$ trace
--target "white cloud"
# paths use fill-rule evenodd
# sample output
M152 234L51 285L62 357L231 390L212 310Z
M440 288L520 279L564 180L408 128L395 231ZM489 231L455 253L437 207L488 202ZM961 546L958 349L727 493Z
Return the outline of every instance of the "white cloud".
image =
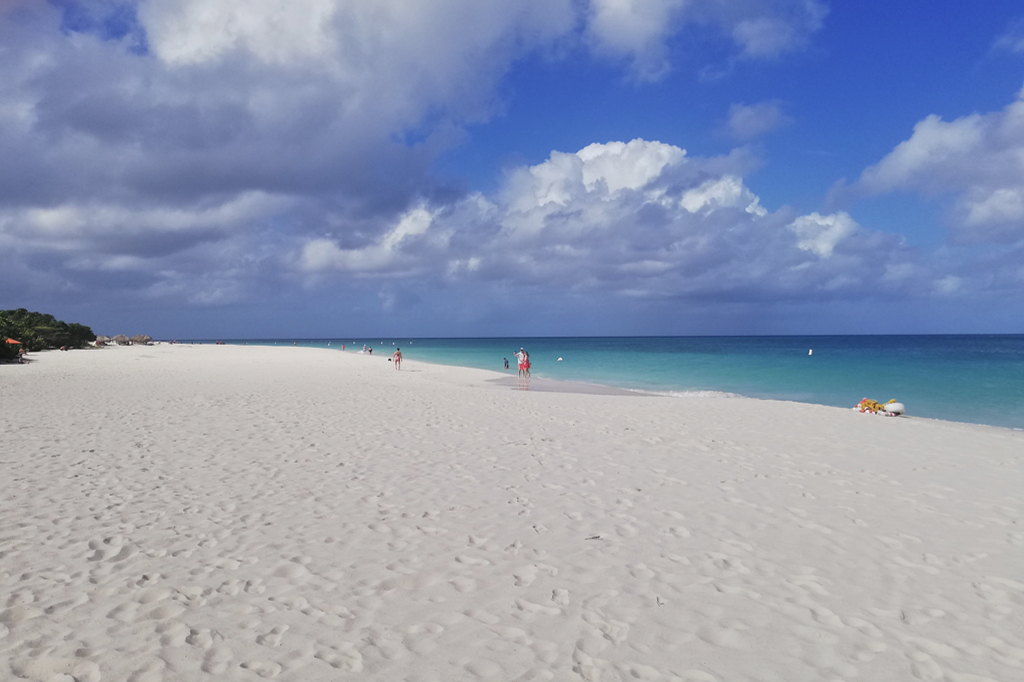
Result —
M1024 19L1017 19L1010 24L1005 32L994 41L993 46L996 50L1005 51L1018 54L1024 53Z
M191 0L144 1L139 8L140 18L146 27L153 51L164 62L177 65L202 64L219 58L232 51L250 52L266 63L285 64L298 61L328 60L333 57L334 43L330 24L338 9L337 4L331 0L266 0L259 2L244 0L224 0L214 3Z
M393 229L360 249L341 249L331 240L315 239L304 244L300 261L306 270L323 273L373 270L381 275L401 278L415 272L416 277L458 283L504 282L510 285L532 284L565 291L600 291L631 298L649 298L713 296L752 301L769 294L800 298L846 295L884 277L928 281L928 272L908 267L897 239L863 229L847 213L794 217L785 211L773 214L760 205L759 199L722 160L692 159L680 148L651 140L592 144L575 153L553 152L547 161L509 173L504 187L491 198L475 194L452 205L418 208L402 217ZM859 235L854 248L836 248L855 233Z
M681 28L690 25L710 25L728 35L739 50L739 57L750 59L776 58L782 54L804 48L810 36L821 27L827 9L817 0L770 0L754 3L737 0L591 0L587 22L587 35L595 51L629 60L639 80L659 80L670 70L668 42Z
M743 56L752 59L771 59L806 47L810 35L820 29L828 10L826 6L814 0L794 0L771 3L759 7L760 12L749 16L742 16L733 26L732 35L735 42L741 47Z
M680 13L687 5L686 0L592 0L587 30L596 49L618 56L631 58L636 73L643 80L657 80L669 70L665 40L673 32Z
M1024 91L1018 98L1001 111L970 115L948 122L935 115L930 115L915 125L913 134L875 165L864 170L858 182L859 189L875 194L897 191L913 191L932 196L948 194L954 198L953 221L959 230L976 238L1024 237Z
M635 139L629 142L594 143L573 154L553 152L547 161L531 167L518 169L510 173L504 190L505 200L514 210L525 211L550 204L564 206L581 193L594 193L608 197L622 190L639 190L661 174L666 166L677 165L685 159L685 150L666 144Z
M742 104L734 104L730 106L726 127L730 135L737 140L745 141L759 137L787 124L790 120L784 112L780 103L776 101L767 101L750 105Z
M815 212L798 218L788 226L799 238L797 245L800 249L812 252L822 258L829 258L837 244L858 231L859 225L845 212L828 215L822 215Z
M706 182L699 186L685 191L679 201L680 205L690 213L709 212L723 208L740 208L746 212L762 217L767 215L767 211L761 206L759 198L744 185L741 178L731 175L726 175Z
M649 142L639 139L634 139L628 143L612 142L605 144L595 143L587 146L576 154L583 162L583 183L588 191L594 191L598 183L602 182L609 193L613 193L623 189L641 189L660 174L666 166L676 165L682 162L686 151L677 147L657 142Z

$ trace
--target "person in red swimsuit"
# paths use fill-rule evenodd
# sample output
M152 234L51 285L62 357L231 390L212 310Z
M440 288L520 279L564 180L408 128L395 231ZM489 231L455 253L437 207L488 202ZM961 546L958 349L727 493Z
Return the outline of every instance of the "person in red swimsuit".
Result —
M517 356L519 373L520 377L530 378L530 367L531 365L528 353L522 348L514 355Z

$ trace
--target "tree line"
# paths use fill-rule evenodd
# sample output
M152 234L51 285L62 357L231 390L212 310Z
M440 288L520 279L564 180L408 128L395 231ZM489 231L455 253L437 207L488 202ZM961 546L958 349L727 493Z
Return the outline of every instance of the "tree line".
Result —
M26 351L36 351L61 348L81 348L96 340L96 336L88 326L76 323L67 323L47 314L30 311L23 309L0 311L0 359L12 359L17 357L20 345L7 343L8 338L19 341Z

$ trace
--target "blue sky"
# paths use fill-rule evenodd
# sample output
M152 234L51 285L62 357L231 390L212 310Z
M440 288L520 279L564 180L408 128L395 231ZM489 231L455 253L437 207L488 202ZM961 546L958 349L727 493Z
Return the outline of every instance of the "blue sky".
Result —
M440 0L430 3L390 0L56 1L0 0L0 308L25 307L93 326L97 332L192 337L919 333L1024 333L1024 10L1019 2L828 2L824 0Z

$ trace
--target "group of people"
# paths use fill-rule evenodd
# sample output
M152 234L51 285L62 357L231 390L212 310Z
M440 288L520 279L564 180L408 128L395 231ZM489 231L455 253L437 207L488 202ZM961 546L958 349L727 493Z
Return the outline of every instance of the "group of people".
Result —
M513 354L517 358L518 364L518 372L520 377L530 378L530 361L529 354L523 347ZM508 362L506 358L505 367L508 368Z

